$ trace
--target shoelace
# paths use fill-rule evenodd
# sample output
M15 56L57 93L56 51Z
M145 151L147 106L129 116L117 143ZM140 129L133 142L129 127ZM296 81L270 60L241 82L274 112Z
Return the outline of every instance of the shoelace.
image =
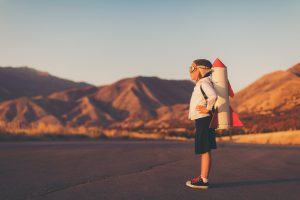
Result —
M201 177L197 177L195 178L194 178L190 181L193 183L195 183L201 180Z

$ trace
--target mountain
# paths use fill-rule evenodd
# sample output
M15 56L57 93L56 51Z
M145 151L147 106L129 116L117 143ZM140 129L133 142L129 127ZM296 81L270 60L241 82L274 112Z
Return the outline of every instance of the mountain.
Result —
M193 82L186 80L168 80L155 77L150 77L136 76L138 77L126 78L118 81L112 84L98 87L92 86L88 86L80 88L74 88L62 91L54 92L47 95L40 95L32 97L21 97L5 101L0 103L1 112L0 121L4 125L6 124L10 126L14 124L18 127L36 127L35 124L40 123L44 126L61 127L77 127L81 126L88 127L134 128L151 128L177 126L187 123L189 123L187 119L189 99L193 88Z
M184 128L190 130L194 128L193 121L188 119L189 101L195 84L188 80L171 80L154 77L139 76L122 79L111 84L98 87L83 83L78 83L59 78L31 69L25 68L27 83L24 77L15 75L8 81L16 87L1 83L0 88L9 88L13 90L0 90L0 94L14 94L5 96L7 100L0 102L0 128L12 130L23 128L36 129L46 131L58 131L62 128L93 128L100 129L105 128L109 129L152 130L163 130L177 128ZM300 129L300 95L299 91L300 81L300 63L285 71L278 71L267 74L236 94L232 102L234 110L238 112L245 125L242 129L236 129L237 132L263 132L296 129ZM40 83L39 88L34 84ZM4 77L0 70L0 76Z
M299 63L295 65L289 69L287 70L290 72L294 74L299 77L300 75L300 63Z
M68 89L75 88L80 88L89 86L93 86L89 84L82 82L76 82L56 77L46 72L39 71L35 69L27 67L0 67L0 101L12 99L25 96L28 97L32 97L38 95L47 95L51 93Z
M110 107L116 110L120 110L116 113L112 110L108 110L114 117L118 119L135 120L140 119L144 121L158 117L156 110L165 106L170 107L180 104L188 104L193 85L192 81L182 80L168 80L155 77L148 77L136 76L138 77L123 79L108 86L103 87L90 96L98 102L108 104L108 108ZM119 111L122 111L120 114Z
M255 81L255 82L236 94L233 100L234 107L235 107L237 112L242 113L242 112L251 113L265 114L275 111L286 111L294 108L300 105L300 71L300 63L296 65L285 71L276 71L266 75Z
M285 71L276 71L263 76L244 89L237 93L233 99L232 104L236 111L241 114L242 117L250 129L255 132L262 131L271 131L294 129L299 129L300 127L300 75L300 63L299 63Z
M29 127L32 128L36 128L41 126L45 127L50 126L61 126L61 125L58 119L49 113L43 108L27 97L19 97L21 98L3 102L0 105L0 122L1 126L8 128L25 128Z

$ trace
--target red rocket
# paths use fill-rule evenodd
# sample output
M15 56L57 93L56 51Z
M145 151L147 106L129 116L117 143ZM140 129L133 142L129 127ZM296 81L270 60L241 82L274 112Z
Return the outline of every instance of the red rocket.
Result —
M230 129L228 128L243 126L243 124L240 120L238 116L233 110L230 105L229 98L229 96L233 98L234 97L234 93L230 84L228 80L227 71L227 67L217 58L214 62L212 68L212 81L215 89L218 96L217 100L215 104L215 112L214 112L212 120L210 124L210 128L225 129Z

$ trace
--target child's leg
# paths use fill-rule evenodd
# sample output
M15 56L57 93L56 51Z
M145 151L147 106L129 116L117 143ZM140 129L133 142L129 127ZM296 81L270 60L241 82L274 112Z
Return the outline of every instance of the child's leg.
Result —
M208 178L211 166L211 153L210 151L205 153L204 153L200 155L201 157L201 177L209 179Z

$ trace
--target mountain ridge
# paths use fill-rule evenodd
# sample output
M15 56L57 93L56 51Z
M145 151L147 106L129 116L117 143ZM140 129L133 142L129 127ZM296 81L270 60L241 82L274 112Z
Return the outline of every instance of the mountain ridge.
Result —
M0 101L3 101L24 96L31 97L39 95L46 95L56 91L60 91L72 88L78 88L89 87L93 85L83 82L75 82L70 80L59 78L50 74L47 72L40 71L26 66L20 67L0 67Z
M120 79L110 84L99 86L87 84L82 85L68 80L55 77L47 73L25 68L20 69L29 71L34 83L28 83L28 87L35 83L35 77L52 77L51 81L57 80L63 84L55 90L40 94L37 88L32 94L30 92L13 96L13 98L0 101L0 127L5 128L37 128L44 131L59 131L63 128L75 128L86 127L103 128L153 130L160 129L183 128L190 129L194 127L192 121L188 119L189 100L195 84L189 80L174 80L164 79L154 76L138 76ZM300 129L300 120L296 113L300 110L300 93L294 88L299 88L300 84L299 69L299 63L288 69L272 72L263 76L236 94L231 100L234 110L238 112L245 125L240 132L260 132L291 129ZM0 81L0 88L9 89L9 87L3 87ZM0 77L4 76L2 72L0 66ZM49 85L41 85L42 88ZM27 77L27 81L32 80Z

